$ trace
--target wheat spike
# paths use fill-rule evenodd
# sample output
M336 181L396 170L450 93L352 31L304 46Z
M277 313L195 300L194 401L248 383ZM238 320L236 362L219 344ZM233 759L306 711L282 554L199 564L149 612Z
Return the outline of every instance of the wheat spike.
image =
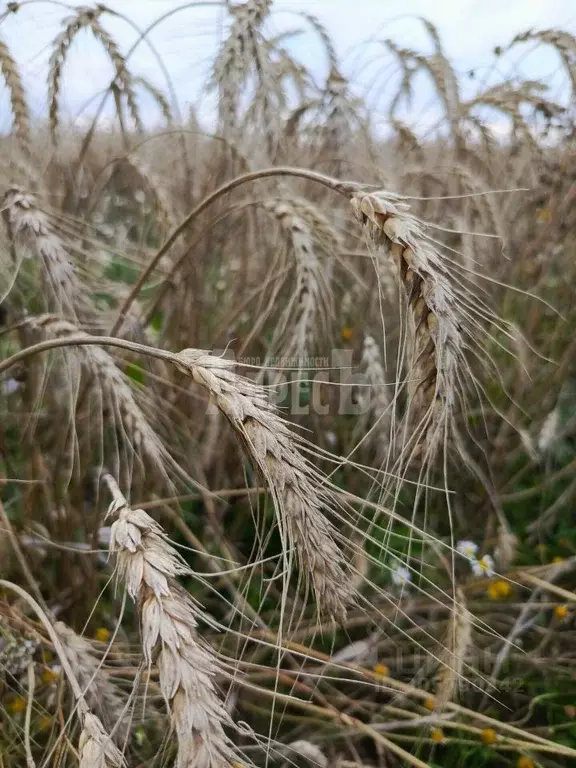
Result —
M334 540L335 530L322 511L329 508L325 494L317 490L318 478L307 461L297 449L297 439L267 400L263 388L233 372L233 362L213 356L202 350L186 349L176 354L177 366L210 393L216 404L231 424L249 456L266 482L272 494L280 530L296 553L303 571L311 580L319 608L338 620L345 616L347 603L351 600L353 587L346 576L341 553Z
M90 378L95 378L110 402L118 408L123 424L129 435L136 453L148 460L150 466L162 471L168 456L161 442L137 402L127 379L117 366L109 353L97 346L77 347L75 353ZM27 321L30 326L41 333L44 338L63 338L74 335L79 336L86 335L73 324L52 315L44 315L31 318Z
M76 15L68 18L64 22L64 28L54 41L49 64L48 83L49 113L51 134L54 142L58 140L59 112L59 100L62 75L65 62L72 43L79 32L85 27L90 28L96 39L100 41L107 52L116 71L116 78L126 98L129 109L136 128L139 133L143 132L143 126L134 90L134 86L132 78L126 67L126 62L114 40L98 21L107 8L101 4L93 8L79 8Z
M113 498L108 514L118 514L111 530L110 551L116 554L118 572L140 613L143 653L148 665L156 664L159 672L161 690L171 713L178 740L177 768L225 768L233 764L235 757L231 743L223 727L233 727L233 723L217 693L215 679L222 669L213 652L197 633L198 620L210 621L195 602L176 582L177 575L188 575L192 572L168 543L161 527L141 509L131 509L111 475L103 476Z
M472 641L472 617L467 607L465 595L461 589L457 588L455 594L455 601L452 608L452 613L448 635L446 651L442 659L442 665L439 675L439 681L436 693L436 698L440 708L444 707L454 696L462 677L467 653Z
M100 663L89 641L75 633L72 629L62 622L56 622L54 627L66 651L67 656L71 663L88 704L92 710L98 712L109 731L113 728L120 742L125 739L127 727L127 723L122 721L124 702L119 693L102 672L100 668Z
M46 277L46 283L50 290L57 311L76 317L76 307L82 306L84 299L83 287L78 278L69 253L63 240L51 224L49 216L38 208L35 197L18 187L13 187L6 192L3 199L3 216L11 237L16 244L20 243L28 245L37 253Z
M106 732L101 722L94 714L88 712L81 716L83 726L79 742L80 768L125 768L126 763L122 754Z
M22 147L27 151L29 147L30 135L30 118L29 111L24 89L17 64L11 55L9 49L2 39L0 39L0 69L7 87L10 93L11 106L16 134Z
M359 191L352 196L352 204L357 217L365 224L370 241L384 250L390 260L397 280L403 290L412 320L413 351L409 385L411 416L419 426L419 437L423 437L429 455L440 437L439 426L446 424L453 414L458 393L460 369L465 366L464 355L463 313L466 297L460 296L448 277L439 255L426 240L422 228L417 219L408 213L408 206L400 201L388 199L377 194Z

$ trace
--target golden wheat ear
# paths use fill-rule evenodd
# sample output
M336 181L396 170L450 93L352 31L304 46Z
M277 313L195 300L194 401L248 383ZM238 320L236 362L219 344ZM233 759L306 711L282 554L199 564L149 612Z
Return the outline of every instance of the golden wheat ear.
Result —
M118 574L139 610L143 651L147 665L157 664L161 690L171 713L178 740L177 768L207 767L218 768L233 765L236 759L232 743L224 729L235 726L216 690L216 677L224 672L212 650L198 634L198 620L210 621L197 604L177 583L176 576L191 574L191 570L168 543L162 528L144 510L131 508L111 475L105 474L103 479L113 497L108 514L117 516L111 528L110 551L116 555Z
M202 350L186 349L178 353L175 360L177 367L208 391L221 411L229 421L246 452L270 490L275 507L278 525L286 552L293 549L299 562L303 576L311 581L319 608L338 621L345 619L347 605L352 601L353 589L351 581L346 575L346 566L334 538L336 530L323 513L331 509L325 494L318 489L320 478L297 448L298 440L268 401L264 389L233 371L234 363L224 358L213 356Z
M11 108L13 117L15 132L22 147L25 151L29 151L30 141L30 114L24 88L18 67L10 52L9 48L4 41L0 38L0 70L10 94Z

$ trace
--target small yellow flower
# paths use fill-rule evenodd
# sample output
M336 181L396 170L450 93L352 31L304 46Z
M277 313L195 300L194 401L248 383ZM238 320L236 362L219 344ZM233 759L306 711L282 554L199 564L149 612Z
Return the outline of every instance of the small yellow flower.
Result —
M436 743L443 743L444 739L444 734L442 730L438 728L436 728L431 730L430 735L432 741Z
M510 596L511 592L511 585L506 581L502 580L498 580L489 584L487 591L488 596L492 600L497 600L504 599Z
M487 728L482 730L480 736L483 743L487 745L491 745L495 744L498 738L497 734L495 730L491 728Z
M51 667L44 670L41 677L42 681L43 682L48 685L51 685L56 683L59 677L60 671L58 667Z
M531 758L525 756L521 756L517 761L516 768L535 768L535 764Z
M353 329L350 327L343 327L341 330L341 336L343 341L349 341L352 339L353 333Z
M22 712L26 710L27 703L25 698L21 697L15 697L8 703L7 709L13 714L17 714Z
M559 555L552 557L552 563L559 563L564 562L564 558L561 556L557 556Z
M568 607L565 605L559 605L554 608L554 614L556 618L560 620L564 620L568 615Z
M104 627L99 627L95 633L95 639L100 642L104 643L108 642L111 636L111 631Z
M389 669L387 665L383 664L376 664L373 668L373 670L377 675L385 677L389 676Z
M39 721L38 726L40 730L45 730L51 727L53 719L51 716L47 715L46 716L42 716Z
M434 711L436 704L434 699L430 698L428 698L423 702L423 706L427 709L431 711Z
M539 223L543 223L545 224L550 222L552 218L552 214L549 208L539 208L537 214L537 219Z

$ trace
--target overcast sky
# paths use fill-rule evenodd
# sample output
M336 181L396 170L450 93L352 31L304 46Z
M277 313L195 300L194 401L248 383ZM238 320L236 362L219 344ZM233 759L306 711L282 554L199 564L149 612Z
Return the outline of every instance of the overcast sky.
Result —
M505 44L517 33L531 27L564 27L576 32L576 0L293 0L276 0L268 28L275 33L307 25L297 17L297 11L307 11L319 17L331 33L342 60L345 73L354 78L358 92L369 92L374 114L382 113L394 86L398 67L377 41L389 37L404 45L430 53L431 45L417 16L425 16L438 27L445 49L460 74L475 69L477 78L466 86L472 90L490 65L491 76L509 76L517 66L524 76L549 79L557 93L564 95L558 58L553 52L526 46L498 64L499 71L493 72L493 46ZM162 22L150 36L170 73L183 108L191 103L208 122L214 109L202 90L209 64L224 33L226 15L216 3L203 3L198 6L179 11ZM52 41L59 31L61 22L69 13L60 3L38 0L27 5L16 15L9 16L0 27L0 36L9 46L23 73L33 111L37 115L45 114L47 65ZM87 33L83 33L73 46L63 78L62 111L69 119L90 108L89 99L109 82L111 70L105 56ZM172 0L109 0L108 5L129 17L141 28L146 28L154 19L183 4ZM311 31L290 42L291 49L320 80L325 75L326 61L317 39ZM144 74L162 87L165 82L155 59L145 45L141 45L132 65L135 72ZM125 51L138 35L126 22L105 17L105 24ZM0 130L8 129L10 121L4 89L0 85ZM420 109L425 111L428 92L424 83L419 92ZM150 104L147 113L149 120L154 120L154 112Z

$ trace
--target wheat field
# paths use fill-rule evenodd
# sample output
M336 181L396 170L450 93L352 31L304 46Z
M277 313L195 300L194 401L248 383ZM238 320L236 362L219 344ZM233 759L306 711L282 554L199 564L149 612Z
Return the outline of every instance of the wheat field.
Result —
M33 103L14 46L18 20L38 3L10 1L0 12L0 125L0 331L0 768L173 766L177 768L328 767L556 768L576 764L576 132L576 36L565 29L523 29L493 50L491 66L464 74L456 69L435 25L419 18L427 48L405 48L384 30L370 52L374 72L396 72L397 88L383 90L377 109L350 76L324 22L301 6L292 12L293 32L275 33L273 0L217 3L225 23L203 87L215 106L210 124L181 104L170 72L149 39L166 14L146 28L103 4L75 7L61 5L61 28L50 47L43 106ZM106 59L111 78L103 91L84 93L91 107L77 120L66 109L66 84L78 52L89 39ZM543 48L550 52L564 86L526 78L505 62ZM294 54L293 36L309 38L328 64L322 79ZM158 79L140 73L132 53L148 45ZM419 92L431 99L438 119L424 124L413 102ZM128 49L111 31L118 19L130 23L135 42Z

